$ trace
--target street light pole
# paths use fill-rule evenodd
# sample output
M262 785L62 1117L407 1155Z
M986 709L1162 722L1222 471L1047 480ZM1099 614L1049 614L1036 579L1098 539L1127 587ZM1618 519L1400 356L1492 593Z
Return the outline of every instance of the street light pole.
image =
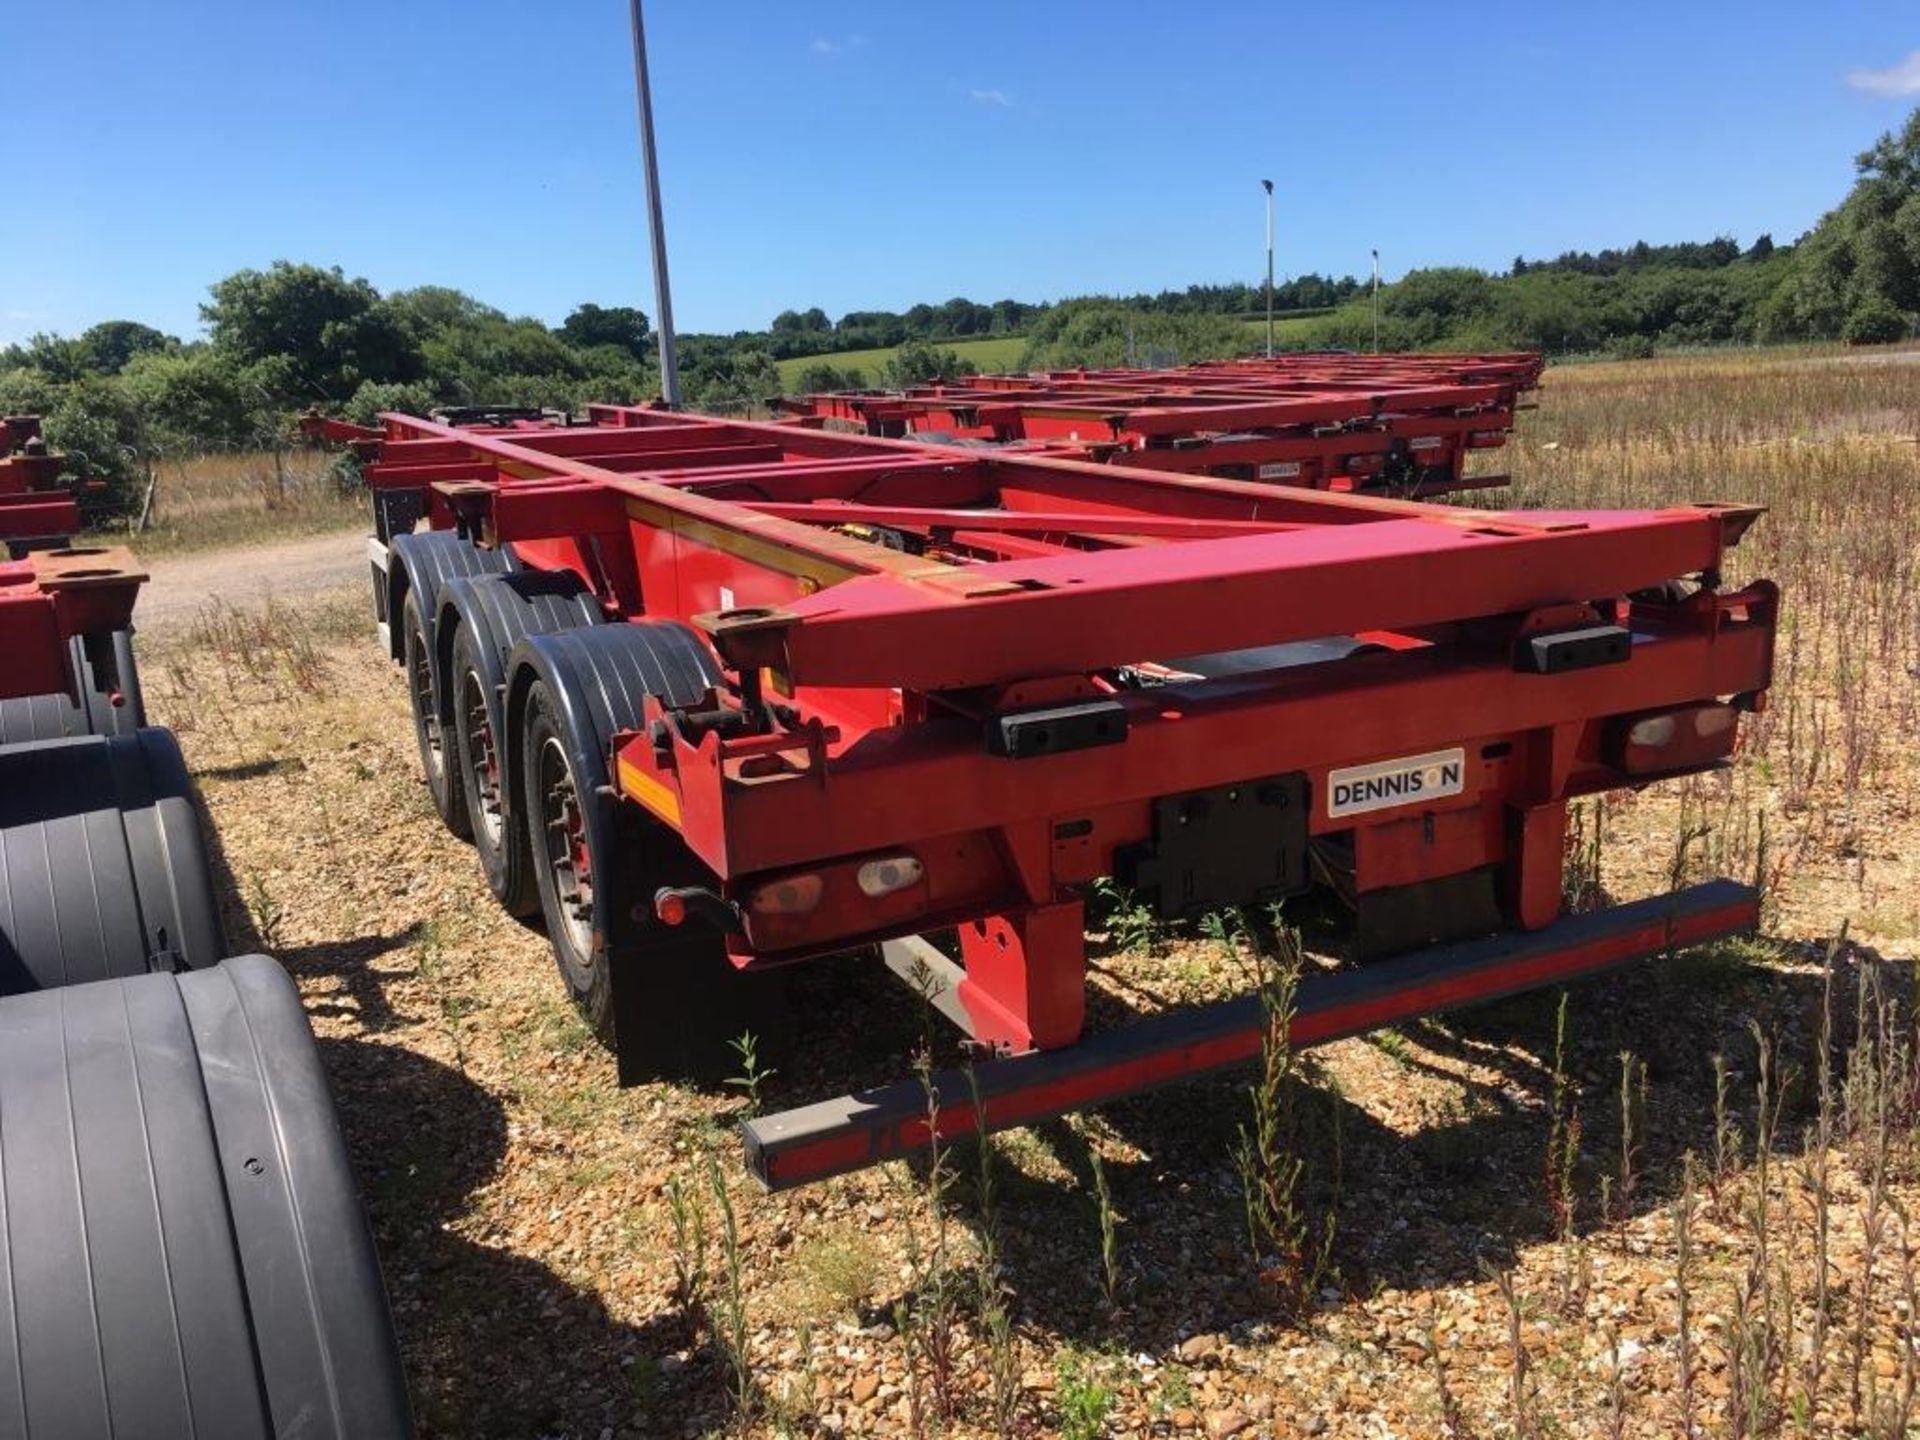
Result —
M1372 258L1372 313L1373 353L1379 353L1379 292L1380 278L1378 249L1374 248L1371 252Z
M659 181L641 0L629 0L638 109L648 201L662 396L669 408L680 409L681 398L675 346L665 233Z
M1261 180L1266 196L1266 283L1265 288L1266 334L1265 352L1266 358L1271 359L1274 353L1274 326L1273 303L1274 268L1273 183L1269 178Z

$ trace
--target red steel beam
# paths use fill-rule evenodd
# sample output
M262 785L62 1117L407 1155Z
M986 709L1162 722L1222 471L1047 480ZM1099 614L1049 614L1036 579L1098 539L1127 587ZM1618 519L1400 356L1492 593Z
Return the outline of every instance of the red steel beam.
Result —
M987 1062L972 1074L951 1070L932 1076L933 1105L921 1080L907 1081L749 1120L742 1128L749 1168L772 1190L783 1190L893 1159L967 1136L995 1132L1253 1062L1259 1057L1271 1023L1260 996L1249 996L1200 1009L1164 1013L1086 1038L1071 1047ZM1542 930L1432 948L1407 957L1305 978L1297 989L1287 1042L1298 1050L1546 986L1570 984L1672 950L1752 930L1758 926L1759 897L1750 887L1722 879L1666 895L1565 919Z

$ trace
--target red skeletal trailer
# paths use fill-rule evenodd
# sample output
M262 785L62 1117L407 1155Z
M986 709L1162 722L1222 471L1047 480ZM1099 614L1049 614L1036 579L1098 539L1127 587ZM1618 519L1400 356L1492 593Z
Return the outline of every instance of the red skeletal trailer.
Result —
M1612 512L1498 512L1148 471L1133 466L723 420L645 408L592 406L583 424L526 411L385 416L377 431L315 420L310 430L354 445L373 491L375 601L391 652L410 673L422 754L440 813L475 840L494 890L515 909L543 911L563 975L618 1054L623 1079L710 1063L763 970L874 945L995 1061L981 1071L983 1106L943 1109L946 1133L1014 1124L1237 1061L1258 1050L1260 1017L1241 1002L1085 1037L1084 892L1112 875L1166 918L1330 888L1352 909L1356 951L1398 957L1302 984L1294 1031L1301 1044L1580 975L1753 925L1754 893L1726 881L1591 915L1560 916L1568 803L1575 798L1721 765L1770 682L1778 592L1766 581L1724 588L1722 560L1760 511L1727 503ZM746 1135L759 1174L778 1187L866 1164L926 1140L925 1096L910 1083L755 1120Z
M1070 370L1018 376L976 377L894 391L793 396L777 403L788 413L889 436L1018 447L1029 453L1113 460L1135 467L1318 489L1385 493L1414 497L1504 485L1505 475L1466 472L1470 453L1503 446L1522 396L1537 385L1542 362L1537 354L1466 356L1309 354L1205 363L1171 370Z

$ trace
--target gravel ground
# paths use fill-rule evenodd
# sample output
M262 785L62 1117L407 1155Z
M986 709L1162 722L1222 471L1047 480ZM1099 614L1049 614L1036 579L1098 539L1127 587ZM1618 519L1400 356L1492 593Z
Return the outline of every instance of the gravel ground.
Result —
M148 563L150 578L142 589L139 605L140 628L156 636L188 627L202 608L210 604L258 606L271 597L284 602L305 604L367 583L366 537L358 530L334 532L240 548L162 557Z
M380 1244L423 1434L431 1436L958 1435L1680 1435L1690 1405L1703 1434L1764 1433L1734 1424L1752 1353L1778 1353L1761 1398L1770 1426L1801 1412L1817 1433L1849 1434L1854 1375L1867 1413L1913 1386L1911 1263L1902 1266L1890 1207L1917 1195L1903 1164L1876 1191L1880 1230L1870 1248L1858 1143L1820 1186L1800 1164L1821 1008L1821 943L1837 923L1850 861L1809 858L1783 879L1778 944L1732 944L1581 988L1570 1001L1566 1110L1578 1109L1572 1234L1560 1235L1545 1176L1554 1087L1554 1000L1546 995L1344 1043L1317 1054L1298 1104L1310 1221L1337 1216L1331 1272L1292 1310L1249 1261L1233 1140L1248 1108L1243 1079L1186 1085L1001 1138L994 1204L963 1180L931 1207L925 1168L900 1163L782 1196L760 1195L739 1168L731 1130L749 1101L738 1091L615 1086L613 1067L565 1002L543 936L495 908L467 848L439 827L424 796L400 679L375 652L358 599L204 617L148 651L148 702L181 736L219 832L229 924L293 970L317 1028ZM769 1049L765 1104L779 1106L908 1073L923 1030L913 1002L858 961L802 973ZM1095 944L1095 1022L1244 988L1245 960L1203 937L1122 936L1118 927ZM1715 1164L1715 1052L1727 1056L1728 1122L1752 1145L1759 1066L1751 1022L1798 1068L1767 1169ZM1674 797L1655 793L1609 820L1604 879L1624 895L1665 873ZM733 1397L731 1291L715 1176L738 1220L740 1324L756 1413L741 1422ZM987 1233L996 1241L1013 1336L996 1347L977 1320L976 1262ZM1619 1056L1631 1049L1648 1067L1629 1184L1620 1179ZM694 1302L679 1293L674 1193L698 1200L706 1234ZM1684 1364L1675 1217L1688 1152L1704 1173L1692 1219ZM1840 952L1841 1014L1850 1033L1853 977L1903 948L1882 938ZM1814 1348L1817 1194L1829 1207L1827 1342ZM1111 1193L1113 1294L1107 1293L1096 1155ZM1875 842L1891 857L1920 853L1909 815ZM1017 1388L1004 1427L989 1401L995 1364ZM938 1352L943 1274L956 1316L946 1362Z

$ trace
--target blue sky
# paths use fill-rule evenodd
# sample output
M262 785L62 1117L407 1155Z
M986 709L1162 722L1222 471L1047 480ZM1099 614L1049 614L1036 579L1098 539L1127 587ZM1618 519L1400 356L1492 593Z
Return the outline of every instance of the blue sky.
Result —
M1920 8L1910 3L1400 4L1123 3L914 5L653 0L648 23L678 321L684 330L760 328L782 307L893 308L950 297L1034 299L1259 276L1262 262L1261 176L1279 185L1279 271L1363 272L1376 244L1389 277L1417 264L1480 264L1633 241L1798 235L1845 193L1852 155L1920 103ZM581 299L652 307L624 0L311 0L9 0L1 162L12 197L0 235L0 342L123 316L191 335L207 284L232 270L285 258L339 265L386 288L450 283L504 309L557 321Z

